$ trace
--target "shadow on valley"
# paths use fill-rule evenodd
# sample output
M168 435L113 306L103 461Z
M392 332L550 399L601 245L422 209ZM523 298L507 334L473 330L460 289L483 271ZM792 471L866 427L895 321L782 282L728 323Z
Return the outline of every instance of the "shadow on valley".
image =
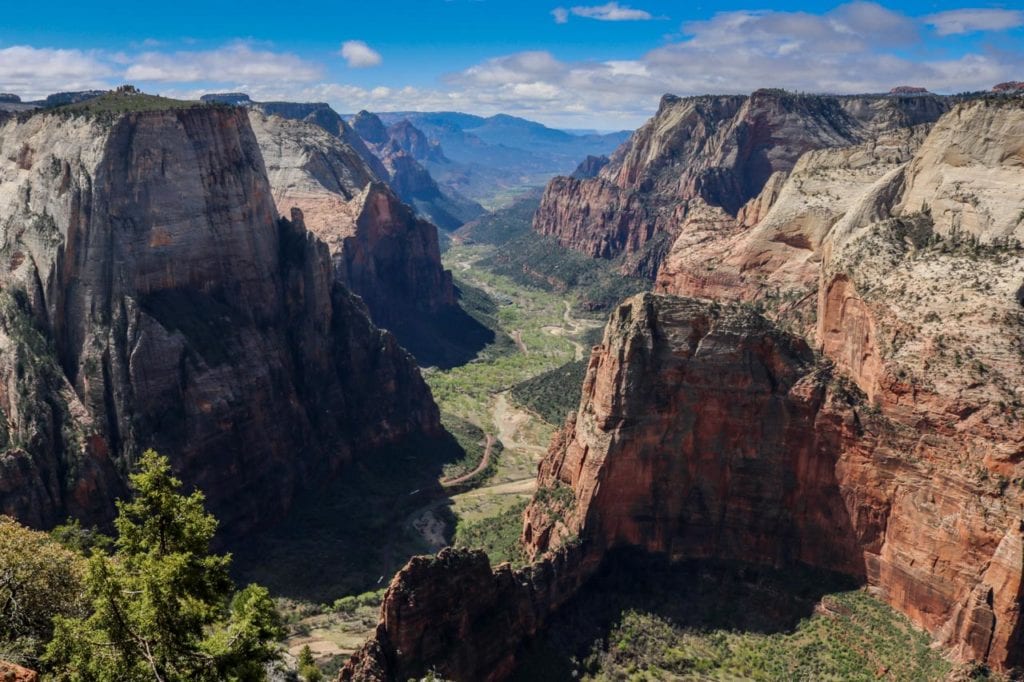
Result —
M325 604L343 596L385 588L394 573L414 555L433 552L408 521L416 511L432 505L450 530L453 526L445 492L438 482L445 466L467 456L454 437L446 433L442 439L424 439L367 453L341 470L336 479L322 488L298 496L286 517L276 524L229 546L234 556L233 571L239 583L257 582L269 588L275 596Z
M419 365L448 369L466 364L475 358L482 349L495 341L495 332L479 320L470 306L466 305L464 294L457 289L456 293L461 305L449 307L432 314L414 313L400 316L384 325L398 338L401 345L413 355Z
M929 646L930 638L858 587L850 578L801 566L782 570L733 562L698 561L670 564L666 559L632 552L613 554L584 588L549 620L545 629L523 648L514 680L537 682L577 679L840 679L875 679L879 670L891 671L897 679L938 679L949 670L947 664Z

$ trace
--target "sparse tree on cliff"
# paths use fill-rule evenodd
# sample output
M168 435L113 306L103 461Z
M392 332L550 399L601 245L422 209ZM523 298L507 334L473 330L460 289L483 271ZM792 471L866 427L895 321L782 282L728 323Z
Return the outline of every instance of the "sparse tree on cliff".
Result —
M129 502L118 501L116 552L110 557L98 553L90 558L85 583L92 614L84 618L57 617L53 639L47 650L46 659L67 680L154 680L165 682L192 680L257 680L263 678L263 664L277 657L275 642L281 633L278 616L266 589L254 585L232 595L234 587L228 573L230 556L211 554L208 549L218 523L204 510L202 494L180 495L181 482L172 476L167 460L151 450L143 455L138 473L130 478L135 497Z

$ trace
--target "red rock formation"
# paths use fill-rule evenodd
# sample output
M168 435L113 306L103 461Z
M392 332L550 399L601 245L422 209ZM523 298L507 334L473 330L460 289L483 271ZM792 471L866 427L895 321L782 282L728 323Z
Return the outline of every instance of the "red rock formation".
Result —
M643 250L657 246L656 236L671 240L684 231L696 203L720 208L733 217L747 201L757 196L774 173L791 171L799 157L809 150L851 146L883 132L933 121L947 109L941 98L874 96L844 98L796 95L774 90L763 90L746 97L664 97L656 115L624 144L595 178L582 181L557 177L549 183L534 221L534 229L592 257L611 258L624 254L630 256L622 268L629 274L646 274L652 278L663 253L653 255L653 264L640 255Z
M0 661L0 682L37 682L39 678L38 673L9 662L4 661Z
M250 110L249 117L265 159L275 203L282 213L298 207L303 213L306 226L330 247L336 278L364 300L375 323L394 332L403 346L410 350L423 365L447 365L468 360L489 339L485 330L458 307L450 274L442 267L436 226L422 219L363 163L358 152L336 136L306 121L295 121Z
M92 524L112 517L114 496L124 492L125 476L140 451L151 446L167 455L186 484L200 487L228 532L240 532L280 515L303 486L322 480L348 461L410 436L440 433L437 408L413 363L392 336L372 326L361 303L336 281L326 245L306 233L298 212L291 221L279 220L257 142L244 110L197 106L192 109L125 114L112 121L41 113L21 121L8 120L0 131L0 207L9 266L2 271L0 402L4 415L0 472L0 510L34 526L50 526L73 514ZM25 168L10 151L32 148L34 160Z
M539 489L525 516L523 542L542 571L558 561L559 590L536 590L528 572L490 571L482 555L470 560L457 553L412 562L388 591L377 634L347 667L341 679L401 680L433 668L450 680L503 679L512 665L511 652L591 574L606 553L619 547L638 547L673 559L724 558L783 566L795 562L844 572L865 581L878 595L928 629L959 656L1003 669L1024 663L1024 578L1024 496L1018 488L987 483L958 461L965 455L999 447L1000 434L917 421L913 412L873 408L862 393L797 337L783 332L745 307L642 293L619 306L592 355L578 413L554 440L539 472Z
M1012 93L1022 91L1024 91L1024 82L1020 81L1008 81L996 85L991 89L995 92L1004 93Z
M419 679L429 671L451 680L488 682L505 679L514 669L517 646L540 628L548 614L574 594L588 573L587 565L577 549L565 549L525 569L514 570L506 563L492 570L484 552L447 548L434 557L415 557L393 579L382 602L380 622L372 639L343 667L339 679L362 682Z
M611 319L603 344L593 353L578 415L552 448L539 473L542 489L572 488L572 503L554 507L540 494L528 511L523 540L535 556L558 546L565 537L578 535L591 553L619 546L636 546L675 558L733 558L782 565L794 561L845 572L865 580L881 597L925 627L963 658L981 660L999 668L1023 664L1024 497L1018 487L985 482L963 459L1004 447L1005 436L983 428L932 422L920 412L889 406L894 385L880 413L844 385L839 376L819 366L799 339L774 331L761 319L741 309L644 294L625 302Z

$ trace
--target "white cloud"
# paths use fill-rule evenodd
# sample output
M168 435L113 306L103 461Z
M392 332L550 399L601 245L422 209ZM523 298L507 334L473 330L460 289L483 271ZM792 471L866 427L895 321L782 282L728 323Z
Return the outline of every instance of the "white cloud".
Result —
M925 23L933 27L938 35L942 36L962 34L980 31L1000 31L1019 27L1024 25L1024 11L999 9L959 9L932 14L924 18Z
M0 49L0 91L17 93L26 99L40 98L59 90L80 90L106 87L105 79L114 75L114 70L96 53L73 49L36 48L29 46L20 45Z
M363 68L376 66L382 63L382 58L380 54L371 48L364 42L360 40L349 40L342 44L339 54L346 60L347 64L350 68Z
M558 7L551 11L552 16L554 17L555 23L560 24L564 24L568 22L569 12L566 8L562 7Z
M321 67L291 54L254 49L245 43L235 43L225 47L210 51L147 52L134 57L124 73L124 78L129 81L186 83L203 81L224 83L239 81L251 82L278 81L283 79L308 82L320 78L322 71Z
M573 15L605 21L635 21L650 20L654 18L649 12L620 5L614 0L603 5L595 6L575 6L570 10ZM558 14L555 19L558 21Z

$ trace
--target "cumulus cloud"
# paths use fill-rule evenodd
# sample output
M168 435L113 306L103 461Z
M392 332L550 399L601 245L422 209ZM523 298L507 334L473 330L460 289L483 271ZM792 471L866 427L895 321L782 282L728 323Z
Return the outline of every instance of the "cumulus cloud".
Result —
M934 28L939 36L955 35L983 31L998 31L1016 28L1024 25L1024 11L999 9L960 9L933 14L924 18L925 22Z
M603 5L595 6L575 6L571 8L570 13L576 16L595 19L603 21L641 21L654 19L649 12L620 5L614 0ZM558 14L555 19L558 21Z
M255 49L244 43L236 43L219 49L206 51L146 52L129 59L131 63L124 72L125 81L174 82L180 83L206 81L225 82L244 81L249 82L278 81L284 79L302 81L311 81L321 77L322 67L290 54Z
M0 49L0 91L18 93L27 99L42 97L58 90L79 90L105 87L105 79L114 75L114 70L96 53L73 49L38 48L20 45Z
M652 50L629 59L564 60L545 50L522 52L489 58L445 76L437 86L410 87L391 82L369 83L364 87L330 81L325 67L290 54L249 43L234 43L215 50L172 51L137 47L141 52L105 53L23 47L0 49L0 90L35 96L58 90L110 86L129 81L171 96L191 98L212 90L248 91L257 100L327 101L341 111L372 110L460 110L483 114L505 112L568 127L632 127L649 117L662 94L743 93L769 86L808 92L884 92L897 85L916 85L940 92L986 89L996 82L1018 79L1024 70L1024 47L964 49L957 53L927 40L941 34L1014 27L1023 23L1014 13L964 10L914 18L871 2L857 1L822 12L750 10L721 12L682 26L680 34ZM618 3L597 6L604 12L643 12ZM564 7L551 13L556 21L585 15ZM369 62L379 63L380 56L360 41L351 41L374 55ZM359 60L359 54L342 49L342 56Z
M568 22L569 12L566 8L562 7L556 7L551 13L554 19L557 24L564 24Z
M382 58L380 54L368 46L364 41L358 40L349 40L342 44L339 54L346 60L347 64L350 68L364 68L376 66L382 63Z

